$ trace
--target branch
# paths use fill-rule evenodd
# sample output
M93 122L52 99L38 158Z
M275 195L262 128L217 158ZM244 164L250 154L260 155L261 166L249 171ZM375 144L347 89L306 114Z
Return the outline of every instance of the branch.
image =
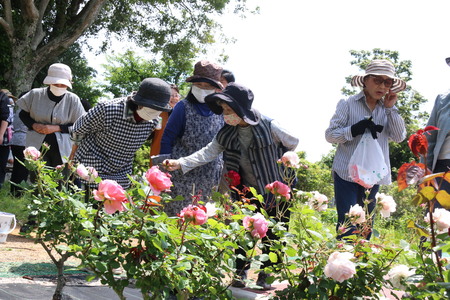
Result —
M12 41L13 37L14 37L14 33L13 29L4 18L0 17L0 26L2 26L6 33L10 41Z
M49 1L50 0L43 0L40 3L38 11L38 17L36 25L36 29L35 34L32 41L31 40L31 45L30 45L33 50L36 50L38 46L44 38L45 37L45 33L43 30L42 26L44 14L48 5Z
M20 3L22 4L22 9L24 12L24 18L25 18L29 20L35 20L39 18L39 12L34 4L34 1L32 0L24 0Z
M36 48L36 58L35 62L42 67L45 66L46 62L40 58L47 57L57 57L76 41L94 22L99 14L104 4L107 0L89 0L87 3L76 17L69 21L69 26L63 30L61 30L61 33L50 40L47 44L40 48Z
M14 37L14 25L12 19L12 14L11 1L9 0L4 0L3 2L5 19L0 17L0 25L2 26L6 33L10 41L12 41Z

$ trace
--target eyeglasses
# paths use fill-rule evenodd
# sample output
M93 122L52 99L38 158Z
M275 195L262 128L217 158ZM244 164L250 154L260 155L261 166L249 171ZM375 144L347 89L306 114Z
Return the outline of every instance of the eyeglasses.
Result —
M380 85L384 83L385 87L390 88L392 87L395 82L395 79L388 78L386 79L381 78L383 77L373 75L369 75L373 80L376 85Z

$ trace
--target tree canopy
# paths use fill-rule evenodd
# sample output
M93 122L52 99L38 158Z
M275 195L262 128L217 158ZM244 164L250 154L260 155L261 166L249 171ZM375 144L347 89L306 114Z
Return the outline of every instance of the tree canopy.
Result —
M192 64L192 60L205 46L214 42L214 30L220 26L212 18L228 11L239 13L247 12L246 1L220 0L98 0L1 0L0 11L0 47L2 51L0 59L2 69L0 83L16 94L31 88L36 75L46 66L60 60L60 56L81 37L105 36L102 50L107 49L109 38L113 35L119 37L124 43L149 49L162 60L172 61L175 66L185 67Z
M128 50L124 53L107 57L107 64L103 65L106 71L104 77L106 83L102 85L104 92L111 93L116 97L127 95L137 90L142 80L149 77L156 77L177 85L181 88L186 85L184 81L192 71L193 65L181 66L175 66L172 61L161 62L154 59L146 59L138 55L133 50Z

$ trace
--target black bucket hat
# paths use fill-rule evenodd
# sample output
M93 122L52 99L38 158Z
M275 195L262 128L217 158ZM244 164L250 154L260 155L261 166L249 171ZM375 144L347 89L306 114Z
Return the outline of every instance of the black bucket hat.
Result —
M137 92L132 96L132 100L138 105L148 107L160 111L165 111L167 112L171 110L169 103L170 98L171 94L171 89L169 84L162 80L158 78L145 78L141 83Z
M254 95L251 90L239 84L232 82L221 92L211 94L205 97L205 101L209 108L216 114L222 114L223 110L219 103L223 101L229 105L237 115L243 119L247 123L251 125L257 125L260 119L260 115L258 111L252 108L252 103L254 99Z

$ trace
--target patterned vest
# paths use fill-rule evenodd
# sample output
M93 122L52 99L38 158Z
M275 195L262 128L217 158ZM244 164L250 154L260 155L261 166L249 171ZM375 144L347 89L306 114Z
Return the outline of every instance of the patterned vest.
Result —
M276 163L282 156L286 149L279 143L274 142L271 132L271 119L262 116L261 121L256 125L252 126L253 139L250 144L248 151L250 161L252 161L252 169L257 181L257 189L259 193L264 194L266 185L275 181L283 181L280 172L280 166ZM240 146L237 127L226 125L218 132L216 139L225 149L223 154L224 164L227 171L233 170L239 173L240 151Z

